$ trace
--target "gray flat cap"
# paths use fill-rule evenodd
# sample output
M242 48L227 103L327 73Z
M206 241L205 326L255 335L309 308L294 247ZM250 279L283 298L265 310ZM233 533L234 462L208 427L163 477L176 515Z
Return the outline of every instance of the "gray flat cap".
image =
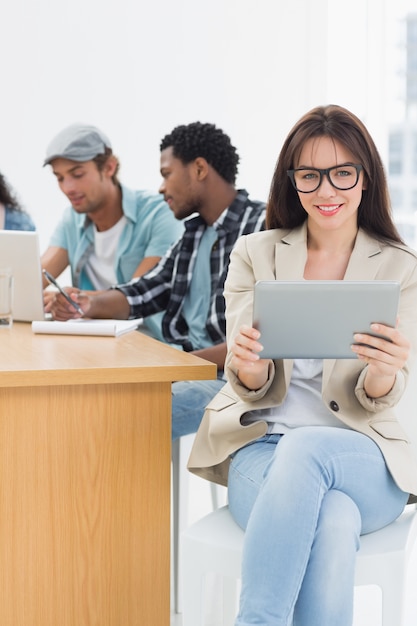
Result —
M111 144L106 135L95 126L80 124L72 124L61 131L50 143L47 148L46 155L43 165L48 165L54 158L62 158L74 161L83 162L91 160L99 154L104 154L106 148L111 148Z

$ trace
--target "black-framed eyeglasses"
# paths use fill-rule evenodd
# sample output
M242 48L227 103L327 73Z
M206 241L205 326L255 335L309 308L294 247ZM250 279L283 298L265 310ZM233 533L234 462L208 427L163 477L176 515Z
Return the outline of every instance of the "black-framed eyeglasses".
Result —
M355 187L358 182L360 173L363 169L363 165L346 163L325 169L303 167L286 171L296 191L303 193L310 193L316 191L322 183L324 174L332 186L337 189L346 191Z

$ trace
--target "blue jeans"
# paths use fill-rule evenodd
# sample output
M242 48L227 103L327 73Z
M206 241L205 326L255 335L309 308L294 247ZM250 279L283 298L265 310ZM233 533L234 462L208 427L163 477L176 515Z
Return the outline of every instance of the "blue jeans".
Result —
M177 438L197 431L203 416L206 406L222 387L225 383L223 376L223 372L221 372L216 380L187 381L175 382L172 386L172 440L178 439Z
M239 614L235 626L263 625L270 626L351 626L353 617L353 601L355 558L360 535L380 529L398 518L409 496L398 488L391 477L378 446L367 436L348 429L327 427L302 427L283 435L267 435L235 453L230 467L228 496L231 513L238 524L246 530L242 566L242 585Z

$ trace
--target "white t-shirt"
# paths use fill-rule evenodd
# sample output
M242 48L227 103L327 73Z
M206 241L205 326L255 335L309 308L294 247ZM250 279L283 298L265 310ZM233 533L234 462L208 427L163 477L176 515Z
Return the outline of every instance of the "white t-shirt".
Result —
M245 414L241 420L244 425L261 419L268 422L268 433L284 433L301 426L330 426L346 428L344 424L333 415L323 402L321 395L323 361L319 359L294 359L292 375L287 395L283 403L279 406L266 409L251 411Z
M127 221L126 217L123 215L117 223L109 229L104 231L97 231L94 224L94 251L89 258L86 267L86 272L95 288L98 290L107 288L109 284L113 285L117 283L117 278L115 270L115 263L117 247L123 230Z

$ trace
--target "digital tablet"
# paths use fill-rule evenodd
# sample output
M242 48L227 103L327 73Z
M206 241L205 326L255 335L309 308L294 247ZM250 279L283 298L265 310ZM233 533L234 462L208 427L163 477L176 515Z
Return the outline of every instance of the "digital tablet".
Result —
M253 326L261 332L260 342L265 347L261 354L261 358L357 358L350 345L354 342L353 335L358 332L372 334L369 327L373 322L395 327L399 303L400 283L393 281L359 281L303 280L301 281L259 281L254 286L254 299Z

